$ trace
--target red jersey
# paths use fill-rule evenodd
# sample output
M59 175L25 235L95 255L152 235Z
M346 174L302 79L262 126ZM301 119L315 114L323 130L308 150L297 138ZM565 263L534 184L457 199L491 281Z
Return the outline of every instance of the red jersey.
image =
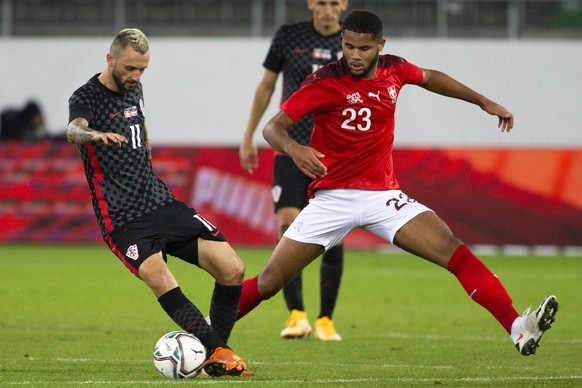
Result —
M407 83L418 84L423 80L422 70L400 57L389 55L380 55L376 74L373 80L360 80L351 75L342 59L326 66L312 74L305 80L300 89L281 105L281 109L296 122L303 116L313 114L314 126L310 142L310 146L326 156L320 160L327 168L327 175L314 180L309 187L309 196L317 189L355 188L369 190L384 190L395 189L399 187L393 171L392 152L394 134L396 101L401 88Z

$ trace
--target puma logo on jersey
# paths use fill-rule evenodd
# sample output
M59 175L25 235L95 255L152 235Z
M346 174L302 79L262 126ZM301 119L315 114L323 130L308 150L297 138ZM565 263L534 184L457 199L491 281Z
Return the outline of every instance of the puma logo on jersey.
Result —
M377 99L379 102L380 100L380 91L376 91L378 92L374 94L375 93L369 92L368 95L369 97L373 97Z

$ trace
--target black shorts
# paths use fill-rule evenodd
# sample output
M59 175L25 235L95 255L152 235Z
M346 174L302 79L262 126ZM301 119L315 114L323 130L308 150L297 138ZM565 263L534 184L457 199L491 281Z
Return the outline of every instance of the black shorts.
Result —
M299 209L303 209L307 204L307 191L312 179L301 172L290 157L281 155L275 156L273 178L272 196L274 203L275 212L279 209L285 207L291 207Z
M137 276L140 265L147 258L161 250L164 260L166 260L166 253L198 266L198 238L217 241L227 241L216 227L206 220L193 209L186 206L183 202L175 201L122 226L104 237L112 252L123 262L125 266Z

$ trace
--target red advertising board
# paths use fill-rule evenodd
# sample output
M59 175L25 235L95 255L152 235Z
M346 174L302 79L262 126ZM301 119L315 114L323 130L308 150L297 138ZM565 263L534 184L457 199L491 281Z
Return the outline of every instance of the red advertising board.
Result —
M402 149L394 151L394 161L399 181L405 192L436 211L465 243L500 245L506 244L579 246L582 233L582 163L582 150ZM102 242L93 212L86 181L76 147L68 142L46 142L33 143L0 143L0 243L83 243ZM277 238L277 229L271 197L273 151L267 148L260 150L259 168L251 176L241 169L237 148L164 146L153 148L153 162L157 173L181 200L196 208L203 216L218 226L233 245L250 245L273 246ZM356 248L378 248L390 245L360 229L351 233L346 240L346 246Z

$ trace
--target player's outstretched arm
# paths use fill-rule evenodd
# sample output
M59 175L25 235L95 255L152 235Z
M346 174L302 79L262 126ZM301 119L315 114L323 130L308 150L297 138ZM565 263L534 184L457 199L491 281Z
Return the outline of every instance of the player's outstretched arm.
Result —
M128 141L124 136L110 132L105 133L94 130L88 127L88 122L85 118L79 117L72 120L67 127L67 140L72 143L81 144L98 143L102 143L109 146L121 147L124 143L128 143Z
M439 71L426 69L422 69L423 75L423 82L419 85L432 92L446 96L463 100L477 105L487 113L497 116L499 120L498 125L502 132L508 132L513 128L514 122L513 114L502 106L494 102L447 75Z
M514 118L512 113L502 106L490 100L481 108L486 112L490 114L498 117L498 128L500 128L502 132L509 132L513 128L514 124Z
M310 147L304 146L298 143L289 137L287 130L294 122L285 112L279 111L266 125L263 131L263 135L266 141L276 150L284 153L291 157L299 169L306 175L312 179L324 176L327 172L327 167L319 160L325 156L318 151Z

